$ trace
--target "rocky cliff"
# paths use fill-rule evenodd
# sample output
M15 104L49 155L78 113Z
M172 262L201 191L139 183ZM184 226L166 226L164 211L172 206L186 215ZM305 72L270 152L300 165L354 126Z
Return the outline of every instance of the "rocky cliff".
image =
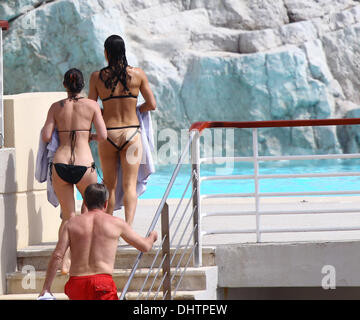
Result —
M0 18L10 20L10 30L4 33L4 55L5 93L62 90L62 75L69 68L75 66L81 69L88 80L90 73L104 65L103 42L110 34L119 34L126 39L129 64L142 67L147 74L157 99L158 110L153 116L159 128L186 129L192 122L204 120L236 120L305 119L339 117L352 117L360 115L360 2L353 0L155 0L150 1L130 0L7 0L0 3ZM359 152L356 129L347 130L322 127L318 128L270 129L261 131L261 152L269 154L291 149L304 154L314 149L318 152ZM250 137L241 133L242 144L246 150Z

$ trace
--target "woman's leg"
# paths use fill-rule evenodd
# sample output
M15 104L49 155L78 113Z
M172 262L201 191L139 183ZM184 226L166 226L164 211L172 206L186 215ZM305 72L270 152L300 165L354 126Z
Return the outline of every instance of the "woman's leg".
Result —
M73 185L66 182L60 178L57 174L55 169L53 167L52 174L52 178L54 190L59 201L61 209L62 215L62 221L60 226L58 236L62 233L65 222L73 216L75 216L75 207L74 190ZM61 272L64 274L68 274L70 267L70 250L67 250L64 257Z
M101 167L103 174L103 181L109 192L109 197L108 206L106 212L112 215L114 210L115 204L115 193L117 184L118 168L118 159L119 155L117 150L107 140L98 144L98 149Z
M136 190L138 174L138 170L140 165L142 152L141 138L140 134L137 134L120 153L120 158L122 169L122 183L124 195L124 201L125 218L126 222L132 225L134 218L137 205L137 194Z

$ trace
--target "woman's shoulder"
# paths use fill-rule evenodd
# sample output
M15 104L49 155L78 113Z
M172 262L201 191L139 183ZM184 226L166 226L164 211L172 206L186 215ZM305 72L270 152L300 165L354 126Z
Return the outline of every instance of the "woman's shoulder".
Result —
M127 71L130 77L134 77L142 80L145 76L145 73L142 68L138 67L128 66Z
M62 107L64 106L66 102L66 98L59 100L55 102L51 105L50 109L56 109L58 107Z
M96 100L95 102L93 99L90 99L86 97L84 97L81 102L84 103L86 103L89 107L94 108L98 108L99 106L99 105Z
M136 67L128 65L127 68L127 72L130 73L130 72L135 73L141 73L145 72L139 67Z
M97 70L99 71L95 71L91 73L90 78L91 80L95 80L99 79L99 77L101 70Z

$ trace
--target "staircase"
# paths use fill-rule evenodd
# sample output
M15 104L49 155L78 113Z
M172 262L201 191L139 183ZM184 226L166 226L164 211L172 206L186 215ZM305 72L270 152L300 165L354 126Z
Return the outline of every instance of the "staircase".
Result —
M204 299L209 300L217 298L218 273L215 264L215 248L203 248L201 240L199 170L199 151L198 144L192 145L193 138L199 143L199 134L192 132L173 173L148 230L147 235L156 228L161 228L161 242L160 246L145 254L141 254L136 250L128 246L119 245L115 261L113 276L117 288L122 291L119 299L160 299L164 298L186 300ZM0 299L35 299L37 294L41 291L45 278L47 265L55 244L33 246L17 251L17 271L7 275L7 295L0 297ZM181 183L184 189L181 199L177 199L175 205L169 207L167 200L182 165L190 150L194 153L193 157L197 161L193 164L187 184ZM50 290L59 299L67 299L63 292L68 277L57 273ZM184 197L192 184L192 194L190 198Z
M0 296L0 299L24 299L29 300L36 299L43 286L48 262L56 244L30 246L17 252L17 271L7 275L7 295ZM211 299L216 299L217 277L217 268L215 265L215 249L210 247L203 250L203 267L196 268L191 265L188 266L174 298L182 300ZM124 286L129 276L132 267L138 253L136 249L123 245L119 245L117 252L113 277L119 292ZM155 256L156 248L151 251L144 254L126 296L126 300L132 300L136 298ZM51 289L57 299L68 299L64 292L64 286L69 277L57 273ZM29 266L36 270L34 281L35 287L28 288L30 285L24 287L24 278L31 275L25 271L29 270ZM156 279L152 292L142 294L139 299L154 299L160 280ZM151 284L157 270L155 269L150 272L150 277L144 290L149 290ZM182 270L178 271L173 282L177 283L176 278L181 275ZM174 261L179 260L181 252L175 254ZM162 299L162 294L161 290L155 299ZM174 254L174 249L171 249L171 253ZM180 267L184 267L181 262ZM162 259L159 256L157 260ZM171 272L174 271L172 267Z

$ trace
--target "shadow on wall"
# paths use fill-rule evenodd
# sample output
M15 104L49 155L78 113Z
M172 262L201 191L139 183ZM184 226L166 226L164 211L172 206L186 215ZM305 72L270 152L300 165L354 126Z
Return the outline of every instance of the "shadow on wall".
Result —
M36 196L34 188L35 170L35 163L33 150L30 150L28 159L27 182L27 188L28 192L26 196L27 198L27 207L29 232L28 239L28 244L39 244L42 240L42 233L43 229L42 220L42 211L41 206L37 211L36 206Z
M4 207L3 226L0 253L1 251L1 280L2 288L0 288L0 292L6 293L6 273L12 272L16 270L16 257L17 247L16 242L17 238L16 229L16 193L17 185L15 181L15 162L14 157L11 153L8 161L5 178L5 192L3 195L4 203ZM8 194L7 192L11 190Z

